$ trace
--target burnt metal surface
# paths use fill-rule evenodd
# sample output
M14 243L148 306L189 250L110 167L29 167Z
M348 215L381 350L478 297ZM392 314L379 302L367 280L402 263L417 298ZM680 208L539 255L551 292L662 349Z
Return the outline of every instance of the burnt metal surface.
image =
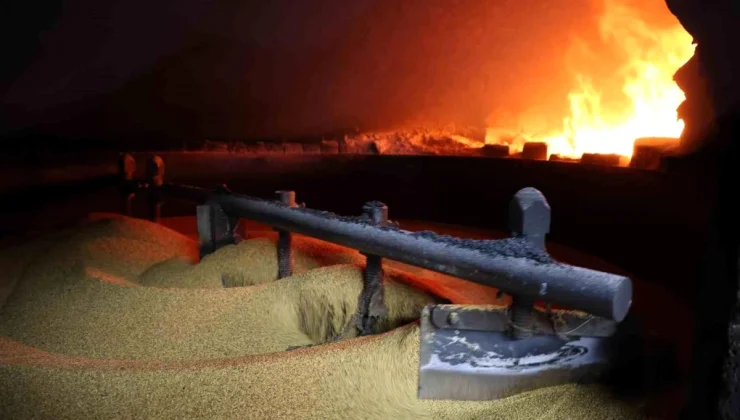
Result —
M366 265L363 275L363 288L359 298L357 320L357 324L360 335L369 335L374 333L375 326L378 320L387 315L387 309L384 298L383 272L382 257L377 255L368 254L366 257ZM363 217L371 224L375 226L387 226L389 222L388 217L388 207L384 204L380 202L368 202L363 207Z
M544 250L534 246L527 238L517 237L500 240L477 240L463 239L427 232L410 232L391 226L376 226L364 217L346 217L323 211L301 208L292 208L276 202L229 193L219 193L213 197L227 214L243 217L279 228L356 249L363 253L391 259L497 288L511 295L530 296L544 301L611 319L622 320L629 310L632 298L632 282L626 277L555 262ZM169 192L182 191L184 196L205 198L209 196L208 190L191 187L166 187Z
M434 325L430 306L422 311L421 326L419 385L418 396L422 399L484 400L499 399L534 389L568 383L593 381L598 378L608 366L611 350L605 338L583 337L564 339L555 335L534 336L523 340L512 339L507 333L499 332L438 328Z
M618 323L614 321L579 312L562 310L543 310L536 307L532 312L533 321L532 330L533 335L555 335L563 337L609 337L615 333ZM509 330L510 318L510 313L508 308L485 305L437 305L429 308L431 323L438 329L473 330L480 331L505 332Z

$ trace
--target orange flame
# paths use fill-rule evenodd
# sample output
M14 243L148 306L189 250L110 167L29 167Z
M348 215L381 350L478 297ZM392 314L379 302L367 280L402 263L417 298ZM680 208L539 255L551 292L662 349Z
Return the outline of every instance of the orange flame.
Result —
M603 41L618 48L626 58L621 68L615 70L624 78L620 94L625 99L620 106L606 105L602 100L605 92L587 75L581 73L576 76L577 86L568 96L570 107L570 115L564 119L562 128L540 136L521 133L505 138L499 129L487 129L486 143L508 143L514 151L520 151L525 141L543 141L549 144L549 153L578 159L584 153L617 154L628 157L632 155L635 140L642 137L680 137L685 124L677 118L676 109L685 98L683 93L673 80L673 75L693 54L692 37L677 23L667 28L654 28L641 19L634 10L624 5L607 0L605 11L599 21L600 36Z

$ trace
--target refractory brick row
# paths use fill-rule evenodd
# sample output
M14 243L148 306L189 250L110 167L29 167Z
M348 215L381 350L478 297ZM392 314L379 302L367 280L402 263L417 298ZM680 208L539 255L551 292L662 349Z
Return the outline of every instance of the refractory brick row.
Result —
M334 140L323 140L320 145L320 150L322 154L338 154L339 152L339 142Z
M268 143L264 143L265 148L265 152L269 154L283 154L284 152L283 144L282 143L278 143L266 142Z
M484 146L480 150L482 156L487 157L499 158L508 157L510 153L509 145L503 145L489 144Z
M304 154L320 154L321 152L321 146L319 143L315 143L311 142L312 143L305 143L302 145Z
M230 152L237 154L243 154L247 152L247 147L245 143L241 141L236 141L231 143L230 144Z
M264 142L256 142L258 143L249 144L247 149L249 154L250 153L258 154L262 154L266 153L265 144Z
M548 154L548 147L547 143L541 142L528 142L524 144L522 152L522 158L526 159L537 160L547 160Z
M581 160L575 158L571 158L557 154L551 154L548 160L550 161L557 162L562 162L577 163Z
M299 143L284 143L283 146L285 155L286 154L302 154L303 152L303 148L301 144Z
M630 167L642 169L658 169L661 163L662 155L661 151L652 146L646 145L636 146L634 148L633 155L630 162Z
M641 138L636 140L633 147L633 155L629 166L642 169L657 169L661 166L662 158L677 146L678 140L674 138Z
M584 153L581 158L581 163L584 164L600 165L605 166L619 166L620 164L621 156L617 154L606 154L588 153Z

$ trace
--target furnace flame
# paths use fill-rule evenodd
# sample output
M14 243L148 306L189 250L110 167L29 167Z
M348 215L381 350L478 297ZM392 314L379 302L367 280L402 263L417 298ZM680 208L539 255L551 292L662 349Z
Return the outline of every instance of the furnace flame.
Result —
M643 137L674 137L678 139L685 125L677 117L677 108L685 98L683 93L673 80L673 75L693 54L692 38L677 21L670 27L652 27L634 9L614 1L606 0L604 11L599 20L599 34L603 42L615 48L624 59L622 66L614 70L622 81L621 92L616 92L616 96L622 96L621 101L605 101L604 96L615 94L586 72L579 72L575 78L575 87L568 96L570 115L564 118L562 127L540 135L527 134L525 124L515 132L498 128L488 128L486 136L486 144L509 144L513 152L520 151L526 141L546 142L549 146L549 153L578 159L584 153L599 153L632 156L634 140Z

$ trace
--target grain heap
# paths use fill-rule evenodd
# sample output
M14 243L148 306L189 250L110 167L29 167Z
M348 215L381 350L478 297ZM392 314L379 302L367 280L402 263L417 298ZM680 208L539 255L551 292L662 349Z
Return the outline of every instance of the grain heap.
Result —
M464 292L444 293L466 287L470 295L491 302L495 291L460 281L438 278L440 285L432 286L418 271L410 275L392 267L387 270L386 285L389 318L381 326L384 334L330 343L351 321L362 285L361 256L354 251L296 237L296 275L276 282L275 242L267 235L224 248L198 262L196 241L164 227L144 221L119 217L99 217L76 228L55 234L3 252L0 262L4 273L0 305L0 418L207 418L326 419L485 418L518 419L539 418L564 419L637 418L636 410L597 386L566 386L543 389L499 401L483 402L420 401L416 398L419 336L419 326L414 322L424 304L440 300L422 289L459 303L467 303ZM289 346L308 346L287 352Z

